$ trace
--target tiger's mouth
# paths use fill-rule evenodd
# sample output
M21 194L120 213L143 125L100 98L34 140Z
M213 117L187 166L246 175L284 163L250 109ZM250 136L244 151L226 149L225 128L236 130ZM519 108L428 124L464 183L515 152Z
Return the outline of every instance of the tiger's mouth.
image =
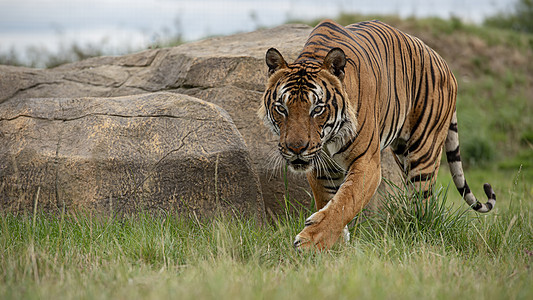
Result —
M300 172L304 173L310 171L312 168L312 161L311 159L307 159L300 156L296 156L292 158L287 160L288 165L291 170L295 172Z
M305 155L293 155L289 157L285 156L285 161L286 161L288 165L290 170L297 173L306 173L310 171L314 168L314 162L316 158L317 154L317 152L314 153Z
M299 173L305 173L311 171L314 166L314 161L319 154L319 150L309 153L307 150L300 154L290 153L292 151L287 151L284 149L280 148L281 155L285 160L290 170Z

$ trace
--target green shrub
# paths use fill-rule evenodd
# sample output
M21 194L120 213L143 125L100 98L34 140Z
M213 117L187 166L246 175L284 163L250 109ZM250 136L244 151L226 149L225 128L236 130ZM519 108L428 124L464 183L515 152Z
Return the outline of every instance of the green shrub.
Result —
M494 142L490 139L486 137L482 136L473 136L467 140L463 140L461 144L461 155L463 162L467 167L482 166L486 166L490 162L494 161L496 150L495 152Z
M533 151L531 150L526 150L519 153L514 157L505 161L501 162L499 165L500 168L507 169L516 170L520 168L521 167L530 172L533 167Z
M495 16L487 18L484 23L486 25L505 29L509 29L522 32L526 32L533 33L533 0L518 0L515 4L513 11L511 13L507 13L499 14Z
M532 145L533 143L533 130L525 130L527 131L523 132L520 138L521 143L525 144L526 145Z

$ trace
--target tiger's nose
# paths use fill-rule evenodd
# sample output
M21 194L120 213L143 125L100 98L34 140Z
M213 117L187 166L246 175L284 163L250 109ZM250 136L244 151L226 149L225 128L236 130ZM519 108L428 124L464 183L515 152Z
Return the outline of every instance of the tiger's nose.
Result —
M300 142L295 142L287 143L286 145L287 149L296 155L298 155L304 152L308 147L309 146L309 142L307 141L298 141Z

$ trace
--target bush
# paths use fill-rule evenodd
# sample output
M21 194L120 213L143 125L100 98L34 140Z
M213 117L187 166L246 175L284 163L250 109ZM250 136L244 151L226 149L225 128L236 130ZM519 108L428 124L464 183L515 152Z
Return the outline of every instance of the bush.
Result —
M479 166L483 166L494 160L495 156L494 142L488 138L479 136L474 136L467 140L463 140L461 147L461 156L464 164L468 167Z
M499 14L495 16L487 18L484 23L486 25L505 29L509 29L517 31L524 32L533 33L533 0L519 0L515 4L514 9L511 13L503 14Z

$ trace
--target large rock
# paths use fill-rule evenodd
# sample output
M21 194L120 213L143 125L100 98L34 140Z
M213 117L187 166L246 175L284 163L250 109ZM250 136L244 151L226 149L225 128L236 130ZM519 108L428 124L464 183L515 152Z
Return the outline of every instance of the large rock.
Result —
M166 93L157 93L113 98L56 98L9 100L0 105L0 185L2 189L0 193L2 209L14 210L31 208L36 199L40 209L59 210L63 208L94 208L100 211L110 209L124 211L161 209L186 213L196 213L201 216L211 216L219 210L229 212L233 210L262 219L264 208L258 179L242 137L226 112L215 105L189 96Z
M166 91L191 95L216 104L227 110L242 135L250 152L252 162L260 178L262 192L267 209L277 213L286 206L281 205L285 192L283 172L275 170L268 160L276 150L277 141L256 116L266 79L266 67L264 61L264 56L268 48L275 47L289 60L294 60L302 48L311 30L309 26L292 24L270 29L224 37L213 38L172 48L150 50L120 57L103 57L90 59L47 70L39 70L23 68L0 66L0 102L31 97L105 97ZM308 206L310 200L308 186L304 177L288 174L288 192L292 199ZM398 169L391 156L387 155L382 168L396 175ZM397 182L401 179L396 177L391 179Z

